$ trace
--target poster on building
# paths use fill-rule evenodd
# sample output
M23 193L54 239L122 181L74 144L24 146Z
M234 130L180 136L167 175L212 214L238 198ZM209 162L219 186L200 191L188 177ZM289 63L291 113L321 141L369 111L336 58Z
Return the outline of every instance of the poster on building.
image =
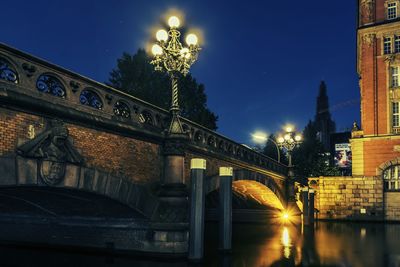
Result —
M342 143L338 144L335 144L335 165L340 168L351 168L352 157L350 144L348 143Z

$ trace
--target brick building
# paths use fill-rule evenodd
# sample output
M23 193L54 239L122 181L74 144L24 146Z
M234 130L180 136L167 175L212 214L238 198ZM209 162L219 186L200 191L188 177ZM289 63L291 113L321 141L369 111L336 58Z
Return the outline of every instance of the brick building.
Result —
M353 161L352 170L353 176L375 176L382 179L385 192L384 203L391 203L400 201L400 195L394 191L400 191L400 85L399 81L400 65L400 0L358 0L359 8L359 17L357 33L357 69L359 77L361 100L361 129L353 129L351 142L353 154ZM392 215L385 212L389 220Z

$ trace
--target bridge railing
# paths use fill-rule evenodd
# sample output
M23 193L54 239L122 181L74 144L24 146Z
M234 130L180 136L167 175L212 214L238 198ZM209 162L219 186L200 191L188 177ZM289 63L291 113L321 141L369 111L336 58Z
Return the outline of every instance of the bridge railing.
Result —
M125 133L133 133L162 142L165 131L168 127L169 119L169 112L147 102L103 84L8 46L0 43L0 103L4 105L18 105L24 108L28 108L69 119L73 121L79 120L84 122L108 127L113 130L121 131ZM287 167L271 158L266 156L187 119L182 118L184 130L188 133L190 139L189 147L200 152L231 159L285 175L287 174Z
M240 144L228 138L209 129L191 121L185 118L182 118L183 126L184 130L188 133L190 140L189 145L192 149L214 156L218 156L222 159L229 158L244 162L248 165L252 165L275 172L286 175L288 170L287 166L277 161L242 144Z

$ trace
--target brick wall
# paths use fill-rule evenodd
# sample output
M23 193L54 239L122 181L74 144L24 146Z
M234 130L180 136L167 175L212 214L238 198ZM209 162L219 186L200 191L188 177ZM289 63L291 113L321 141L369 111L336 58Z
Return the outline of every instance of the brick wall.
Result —
M372 139L368 139L364 140L364 148L363 150L364 154L363 159L364 157L364 175L369 176L373 176L377 175L377 169L381 164L396 158L400 156L400 153L394 149L395 146L400 145L400 139L396 138L387 137L387 138Z
M375 177L322 177L318 178L310 178L310 183L313 179L318 183L315 187L316 191L315 206L319 211L319 218L324 219L342 219L357 220L361 219L372 220L379 220L383 219L383 183L382 179ZM365 214L361 214L361 209L365 209Z
M43 131L45 125L45 120L37 116L23 113L17 112L2 108L0 108L0 156L4 156L14 152L17 145L22 143L28 140L28 131L29 125L33 125L35 129L35 133L38 134Z
M400 192L386 192L384 197L385 217L386 220L393 220L400 221Z
M159 145L138 140L131 138L71 124L66 124L67 128L75 146L84 158L85 162L85 166L99 169L113 174L119 176L126 176L138 183L142 183L155 182L159 181L162 174L162 169L163 161ZM0 156L4 156L14 153L17 146L18 145L28 140L28 130L30 124L34 126L36 136L46 128L47 120L41 117L20 112L0 108Z

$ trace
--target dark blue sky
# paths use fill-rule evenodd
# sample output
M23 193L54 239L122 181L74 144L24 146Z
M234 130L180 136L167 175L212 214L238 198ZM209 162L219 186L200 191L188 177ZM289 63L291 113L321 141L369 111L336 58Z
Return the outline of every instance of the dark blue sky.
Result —
M325 1L317 0L297 1L293 0L283 1L262 0L242 1L187 1L150 0L144 1L115 0L23 1L15 0L1 7L2 23L0 30L1 42L45 59L51 62L101 82L108 80L108 74L124 51L133 53L151 38L149 29L158 22L162 13L174 6L186 13L186 25L202 28L206 39L199 59L192 68L193 75L200 82L205 84L209 108L219 116L219 132L242 143L250 143L250 134L255 130L263 130L271 133L279 131L285 122L295 123L301 131L308 120L314 117L319 83L323 79L327 83L332 115L339 131L350 127L355 118L359 122L359 93L356 69L356 1Z

